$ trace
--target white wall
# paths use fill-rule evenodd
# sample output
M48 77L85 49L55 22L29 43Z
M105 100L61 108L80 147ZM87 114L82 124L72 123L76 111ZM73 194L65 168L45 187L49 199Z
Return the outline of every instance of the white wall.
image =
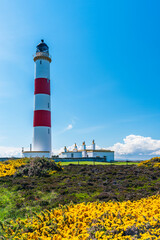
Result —
M35 110L46 110L50 111L51 110L50 95L46 94L36 94L34 98L35 104L34 102Z
M36 60L35 65L35 78L45 78L50 79L50 64L48 60L40 59L40 60ZM41 64L40 63L41 60Z
M85 149L83 152L82 150L82 157L87 157L87 153Z
M59 153L59 158L71 158L71 154L69 153L61 153L60 155Z
M37 126L39 127L34 127L33 140L33 151L47 151L51 152L51 128L49 127L45 127Z
M114 160L114 152L93 152L93 157L99 157L97 156L102 157L104 157L105 156L107 161L111 161Z
M78 158L87 157L87 154L89 158L90 157L94 158L99 157L103 158L106 157L106 161L114 161L114 152L86 152L86 156L84 156L84 151L80 152L75 152L71 153L69 152L60 154L59 157L62 158ZM72 153L73 155L73 156L71 155Z
M22 153L23 157L31 158L29 157L45 157L50 158L51 156L51 154L50 153L38 152L24 152Z
M71 152L65 152L67 153L62 153L58 156L61 158L81 158L82 156L82 152L75 152L69 153ZM72 154L73 154L73 155L72 156Z
M93 152L88 152L85 154L89 157L93 157Z
M81 158L82 156L82 152L74 152L73 155L74 158Z

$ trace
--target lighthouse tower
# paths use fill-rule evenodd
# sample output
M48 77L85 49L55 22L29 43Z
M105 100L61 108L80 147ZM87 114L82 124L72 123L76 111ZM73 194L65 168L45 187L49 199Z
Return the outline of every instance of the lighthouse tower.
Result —
M37 45L36 50L36 54L35 54L33 59L35 63L35 69L34 92L34 108L33 131L33 149L30 149L30 151L23 151L23 155L27 157L32 157L37 156L41 157L43 156L47 157L51 157L51 112L50 89L50 68L51 58L49 54L49 48L45 42L44 44L44 40L40 40L42 41Z

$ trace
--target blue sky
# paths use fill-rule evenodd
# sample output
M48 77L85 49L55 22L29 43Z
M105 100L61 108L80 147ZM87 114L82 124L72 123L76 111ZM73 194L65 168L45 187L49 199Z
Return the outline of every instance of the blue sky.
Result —
M114 147L115 152L117 144L129 147L125 143L128 136L132 136L133 146L139 137L149 144L148 139L155 141L150 154L159 154L160 148L159 140L160 118L160 99L159 95L160 83L160 34L159 30L160 14L160 1L134 0L115 0L111 1L107 0L43 0L26 1L16 0L12 1L6 0L0 0L0 7L0 124L0 156L5 155L3 151L18 151L23 145L26 149L32 141L33 129L32 130L33 112L34 70L33 56L37 45L42 38L48 44L52 58L51 69L52 115L52 147L57 150L65 145L70 146L75 142L79 145L85 140L89 146L93 138L100 147ZM149 147L137 152L142 146L142 140L132 153L136 159L136 154L147 155ZM126 158L131 156L126 154ZM156 149L153 147L158 144Z

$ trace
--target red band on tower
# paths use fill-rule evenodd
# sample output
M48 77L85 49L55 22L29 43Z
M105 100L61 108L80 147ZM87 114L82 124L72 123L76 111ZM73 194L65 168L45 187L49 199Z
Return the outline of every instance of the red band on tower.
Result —
M51 127L51 112L46 110L35 110L34 113L34 117L33 126L35 127L40 126Z
M35 89L34 94L46 94L50 95L50 80L46 78L36 78L35 81Z

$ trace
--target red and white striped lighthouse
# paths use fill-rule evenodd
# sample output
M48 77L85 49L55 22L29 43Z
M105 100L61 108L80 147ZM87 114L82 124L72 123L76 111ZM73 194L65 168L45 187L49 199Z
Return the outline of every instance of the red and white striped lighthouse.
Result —
M29 151L23 151L23 155L27 157L32 157L36 156L43 157L41 156L50 157L51 155L51 111L50 88L50 68L51 58L49 54L49 49L46 43L44 43L44 40L41 40L41 43L38 44L36 48L36 54L35 54L33 59L35 63L35 67L34 98L34 110L33 129L34 127L33 134L33 149Z
M33 151L49 152L49 156L51 153L51 111L50 90L50 67L51 59L49 55L49 49L47 45L45 44L43 40L41 40L41 43L37 45L36 55L34 56L35 68L35 86L34 93L35 97L34 108L34 116L33 125L34 129L33 138ZM46 155L48 155L47 152Z

